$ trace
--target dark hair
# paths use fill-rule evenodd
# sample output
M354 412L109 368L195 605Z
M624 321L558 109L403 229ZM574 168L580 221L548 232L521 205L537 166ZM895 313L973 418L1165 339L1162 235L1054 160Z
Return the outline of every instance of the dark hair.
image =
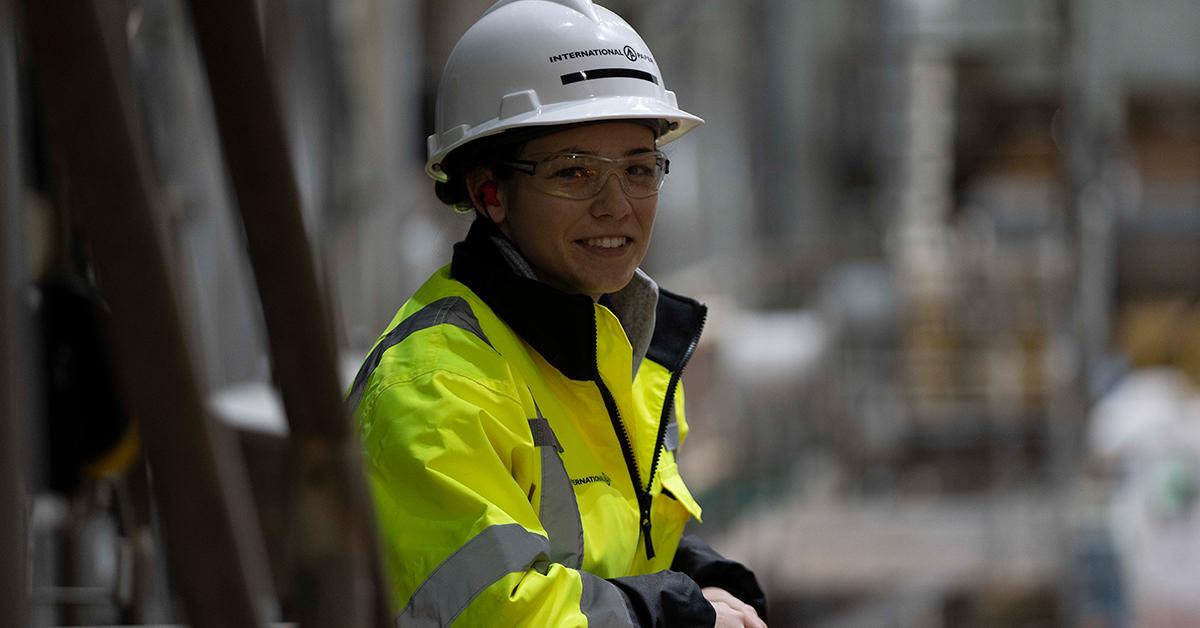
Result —
M514 174L511 168L498 166L499 162L515 160L524 145L535 138L572 128L604 121L537 126L515 128L496 135L484 137L470 142L454 150L441 161L441 169L448 179L435 182L435 193L438 199L462 213L471 213L475 211L467 185L466 175L478 167L492 167L494 175L503 180ZM629 120L612 120L638 123L650 127L658 138L667 131L666 121L651 119L633 119Z

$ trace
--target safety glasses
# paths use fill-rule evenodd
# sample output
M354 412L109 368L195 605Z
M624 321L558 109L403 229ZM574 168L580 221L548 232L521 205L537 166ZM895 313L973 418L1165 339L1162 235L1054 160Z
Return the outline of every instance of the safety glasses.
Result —
M549 195L576 200L590 199L598 195L611 176L616 175L622 189L629 198L639 199L657 195L669 170L669 161L661 151L650 151L619 158L609 158L593 155L570 153L553 153L530 156L530 159L498 162L503 165L530 176L534 188Z

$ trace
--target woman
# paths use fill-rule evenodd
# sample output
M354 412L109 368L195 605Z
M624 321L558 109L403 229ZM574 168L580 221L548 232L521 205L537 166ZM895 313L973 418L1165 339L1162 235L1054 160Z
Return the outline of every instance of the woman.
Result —
M650 242L659 189L670 165L659 148L702 122L678 109L643 41L622 19L588 0L503 0L495 5L460 39L447 64L438 94L437 133L430 137L428 170L443 201L478 215L466 239L455 246L451 264L435 274L401 309L364 363L350 395L361 430L398 612L396 625L565 626L763 626L764 599L752 573L681 531L700 510L679 475L674 453L687 434L679 377L698 340L706 309L695 301L660 290L638 267Z

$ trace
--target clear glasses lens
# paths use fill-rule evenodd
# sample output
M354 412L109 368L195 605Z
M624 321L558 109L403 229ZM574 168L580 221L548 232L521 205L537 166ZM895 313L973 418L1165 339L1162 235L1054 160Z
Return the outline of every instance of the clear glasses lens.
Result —
M552 195L575 199L588 199L597 195L612 175L616 175L625 194L632 198L645 198L657 194L664 180L667 168L667 160L661 152L655 151L617 159L569 153L551 154L538 158L532 174L532 182L537 189Z

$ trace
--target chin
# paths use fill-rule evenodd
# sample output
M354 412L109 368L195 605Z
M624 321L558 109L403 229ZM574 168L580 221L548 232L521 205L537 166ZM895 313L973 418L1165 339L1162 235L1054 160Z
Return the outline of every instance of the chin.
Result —
M590 289L586 292L590 294L610 294L619 291L628 285L629 282L632 278L632 274L623 281L618 281L597 283L595 289Z
M571 287L566 291L583 294L594 295L610 294L619 291L629 284L636 269L631 269L626 272L618 273L611 272L602 274L591 273L585 276L575 275L562 283Z

